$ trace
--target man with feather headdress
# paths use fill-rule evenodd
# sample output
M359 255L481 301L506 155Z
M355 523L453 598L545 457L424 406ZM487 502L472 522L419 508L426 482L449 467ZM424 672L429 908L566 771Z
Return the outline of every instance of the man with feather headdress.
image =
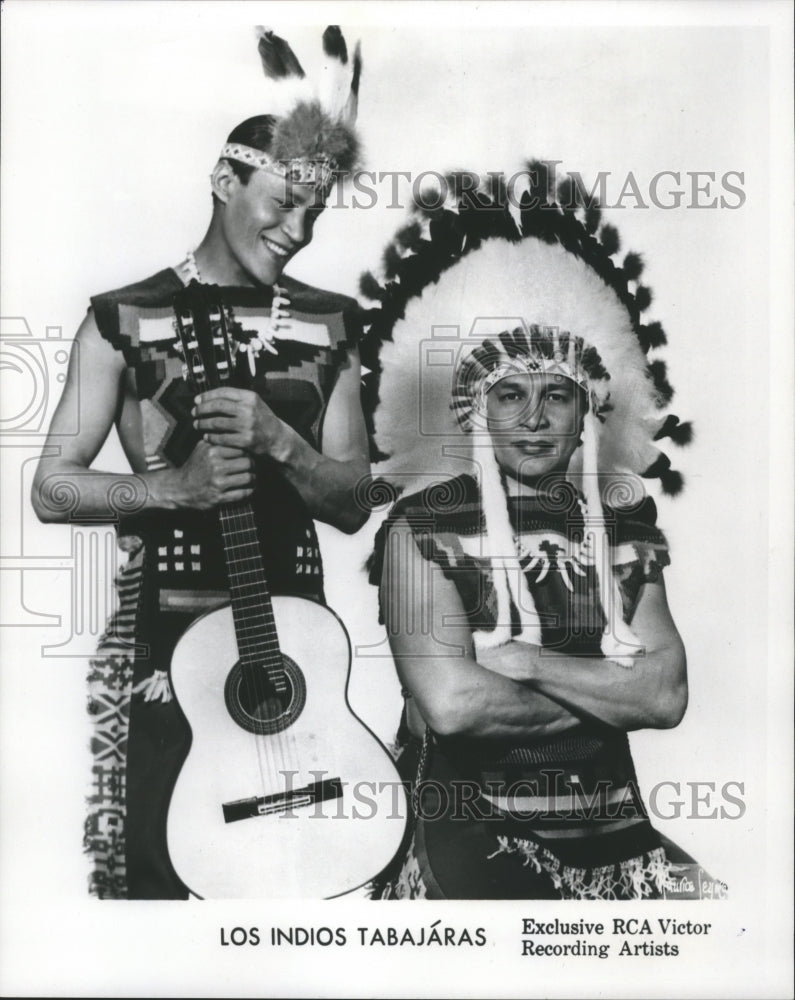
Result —
M78 332L62 401L53 421L33 487L33 505L41 521L118 521L119 544L129 555L117 578L119 605L91 665L89 710L93 717L93 773L84 844L91 860L90 893L103 898L185 898L188 894L169 862L165 833L168 796L186 751L186 732L166 674L175 643L190 621L228 600L228 585L217 521L217 507L257 494L258 529L272 589L323 601L323 575L314 518L354 533L367 517L354 500L354 486L369 469L367 439L360 401L359 318L354 300L306 285L282 274L292 257L309 243L333 183L356 166L360 145L354 129L361 65L358 47L350 59L340 28L329 25L323 37L330 97L322 101L307 87L303 69L287 42L260 28L258 46L265 74L288 93L282 113L248 119L231 131L211 175L213 214L203 241L183 261L143 281L92 298L89 312ZM225 303L234 308L236 349L249 364L254 389L219 388L194 397L183 380L183 361L175 347L172 304L175 294L193 281L222 287ZM114 423L132 470L129 476L105 473L90 468ZM80 434L69 437L64 420L77 400Z
M647 352L666 343L661 325L642 321L652 293L640 281L644 261L632 252L618 266L619 233L601 220L600 207L565 182L555 192L542 162L530 162L515 215L499 176L472 188L469 174L450 175L446 207L423 208L384 254L386 282L365 274L361 292L378 301L367 342L380 342L378 401L374 416L381 494L403 492L377 534L371 569L405 701L397 739L400 771L412 784L415 821L402 855L376 886L383 898L641 899L707 896L721 889L696 862L652 827L640 792L627 734L635 729L676 727L685 713L688 695L685 649L669 611L663 579L669 549L640 477L660 479L663 491L676 494L683 481L656 443L665 436L687 445L692 429L665 411L673 394L662 360L647 361Z

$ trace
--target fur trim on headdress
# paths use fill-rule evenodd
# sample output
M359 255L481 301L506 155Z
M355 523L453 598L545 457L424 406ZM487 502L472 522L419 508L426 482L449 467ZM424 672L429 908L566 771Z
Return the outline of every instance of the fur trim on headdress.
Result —
M330 118L318 100L310 102L300 101L288 115L279 119L274 130L270 154L277 160L293 160L298 159L317 160L326 158L332 161L337 171L348 172L358 163L360 145L356 134L347 123Z

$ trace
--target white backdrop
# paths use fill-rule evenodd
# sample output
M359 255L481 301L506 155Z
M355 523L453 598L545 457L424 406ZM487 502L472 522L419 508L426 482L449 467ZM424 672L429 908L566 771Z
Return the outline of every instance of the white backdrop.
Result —
M720 913L724 936L702 944L711 979L690 978L687 965L665 966L682 995L709 995L719 981L727 996L749 983L768 996L752 971L785 930L775 895L789 879L790 866L773 843L791 793L788 716L789 665L780 627L789 614L789 549L789 454L773 450L772 432L790 413L789 380L771 382L771 372L789 372L789 145L770 145L785 130L772 112L771 72L788 72L784 5L639 4L411 5L154 4L12 3L3 11L3 317L24 317L36 339L55 326L71 339L92 294L136 280L181 259L202 237L210 211L208 175L227 132L240 120L268 109L251 25L266 22L288 37L311 76L326 20L339 19L349 41L361 37L364 62L359 119L370 170L412 172L455 167L513 172L528 157L556 159L588 181L609 170L608 193L615 202L631 170L647 203L649 182L659 171L679 171L685 196L679 209L639 208L631 195L603 216L621 231L623 248L642 252L655 301L647 315L664 323L676 412L696 425L692 447L667 450L688 481L680 499L659 498L660 521L671 543L668 597L688 651L691 699L685 721L674 731L636 733L631 739L642 788L680 781L686 804L679 819L657 819L657 825L728 884L732 900ZM3 526L2 841L4 992L149 990L167 995L199 989L269 994L332 990L286 964L272 988L249 956L200 959L209 937L215 949L218 921L265 920L251 905L190 911L132 903L126 912L87 900L80 842L88 761L83 657L41 653L70 639L72 529L37 525L26 498L40 435L6 433L3 450ZM404 218L385 181L374 208L329 210L290 272L314 284L356 295L359 273L378 262L383 245ZM362 572L378 517L352 539L322 528L328 602L344 617L354 647L383 643L374 595ZM392 739L401 704L389 656L357 656L353 662L351 704L385 741ZM739 819L692 819L686 782L743 783L745 814ZM742 173L743 205L736 208L693 208L688 171L714 172L713 195L721 196L720 179L728 170ZM419 957L398 979L350 982L351 993L440 990ZM486 958L463 973L458 993L491 989L509 996L528 988L522 970L495 984ZM17 413L26 375L3 365L4 420ZM612 980L615 996L643 987L656 996L654 963L632 966L633 981ZM598 988L605 962L584 985L537 980L548 995ZM125 469L117 444L110 440L96 465ZM126 960L125 976L110 964L142 947L152 963ZM60 389L55 361L48 370L49 410ZM358 969L375 960L406 963L405 956L360 954ZM118 918L118 940L106 930L106 912ZM325 908L323 922L343 920ZM494 907L495 928L507 911Z

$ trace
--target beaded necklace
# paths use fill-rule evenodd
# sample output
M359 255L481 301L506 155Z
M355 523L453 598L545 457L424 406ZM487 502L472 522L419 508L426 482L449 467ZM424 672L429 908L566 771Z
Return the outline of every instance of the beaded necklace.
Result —
M255 336L248 340L238 340L238 349L247 355L252 376L256 374L256 359L262 351L266 350L273 354L278 354L278 349L274 341L276 331L289 326L290 312L286 307L290 305L290 301L286 295L286 289L274 283L268 331L261 336ZM200 271L193 251L188 251L180 268L187 277L188 281L195 280L200 283L205 283Z

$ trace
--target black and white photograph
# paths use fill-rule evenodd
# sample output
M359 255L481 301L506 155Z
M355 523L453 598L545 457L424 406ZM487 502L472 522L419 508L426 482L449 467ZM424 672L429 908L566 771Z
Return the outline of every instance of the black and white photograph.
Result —
M786 997L792 995L793 85L792 7L780 2L331 3L5 0L2 9L1 597L0 992L20 996Z

